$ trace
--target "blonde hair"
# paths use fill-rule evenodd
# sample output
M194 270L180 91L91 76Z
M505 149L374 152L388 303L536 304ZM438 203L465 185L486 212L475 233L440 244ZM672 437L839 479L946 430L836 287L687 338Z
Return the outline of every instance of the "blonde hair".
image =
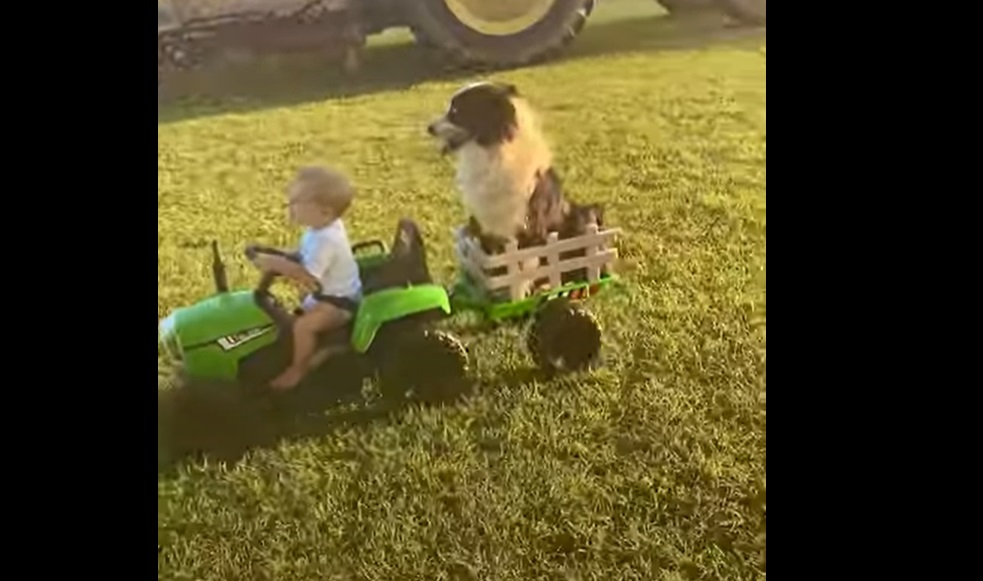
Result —
M302 196L310 199L323 208L330 210L339 217L343 216L352 205L356 192L352 183L342 172L321 166L307 166L299 169L292 183L298 196Z

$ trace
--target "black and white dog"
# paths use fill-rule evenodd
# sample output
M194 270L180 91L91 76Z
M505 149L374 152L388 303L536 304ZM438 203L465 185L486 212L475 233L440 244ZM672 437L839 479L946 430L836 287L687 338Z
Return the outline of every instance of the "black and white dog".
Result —
M490 254L501 253L507 240L516 239L522 248L546 244L550 233L555 231L565 238L584 234L588 223L604 219L601 206L578 206L567 199L562 182L553 165L553 155L534 110L513 85L482 81L465 87L453 95L447 112L429 126L429 133L442 141L444 154L455 154L457 161L457 185L470 218L471 235L480 240L485 251ZM523 268L535 270L540 264L534 260Z

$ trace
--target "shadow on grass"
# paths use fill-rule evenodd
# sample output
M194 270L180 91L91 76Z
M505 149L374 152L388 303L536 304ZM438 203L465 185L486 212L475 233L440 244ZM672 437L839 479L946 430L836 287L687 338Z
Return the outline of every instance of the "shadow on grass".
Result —
M426 81L441 80L454 81L489 70L450 68L434 60L426 52L404 43L371 47L367 52L363 71L356 78L345 78L332 63L313 57L301 57L280 60L275 68L262 61L255 66L179 76L173 79L172 88L164 103L158 102L158 125L224 113L242 113L269 108L404 89ZM764 34L764 30L726 27L719 18L676 18L656 16L601 22L589 26L561 60L573 60L627 52L686 50L714 46L746 47L755 51Z
M232 385L196 385L194 389L180 389L158 392L158 476L165 474L186 460L203 456L231 464L239 462L250 450L275 447L281 442L329 435L335 431L370 423L386 417L394 411L391 407L362 405L364 376L357 367L340 362L323 371L323 379L289 394L274 398L267 395L244 393Z
M402 414L410 408L379 400L366 402L363 392L365 373L341 360L325 372L331 379L278 398L248 396L229 386L200 386L194 390L158 391L158 478L167 477L183 463L205 457L232 465L241 461L251 450L276 448L280 443L322 438L353 429L366 428L379 422L398 423ZM471 388L462 401L475 394L492 394L501 390L521 389L544 377L535 368L518 368L503 372L492 380L480 381Z

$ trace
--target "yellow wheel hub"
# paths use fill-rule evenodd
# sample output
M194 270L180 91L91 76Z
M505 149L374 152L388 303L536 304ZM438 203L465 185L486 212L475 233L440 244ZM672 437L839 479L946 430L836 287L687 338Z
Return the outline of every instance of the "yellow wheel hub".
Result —
M462 24L479 33L492 36L507 36L520 33L543 19L558 0L444 0L448 8Z

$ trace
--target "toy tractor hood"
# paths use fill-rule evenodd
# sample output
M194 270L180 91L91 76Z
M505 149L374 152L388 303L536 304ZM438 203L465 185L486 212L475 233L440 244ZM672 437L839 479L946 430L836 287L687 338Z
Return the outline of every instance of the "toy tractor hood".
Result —
M176 341L181 351L185 352L213 344L228 348L236 346L228 343L243 343L274 332L274 323L270 318L256 303L254 293L250 291L221 294L189 307L178 309L160 323L160 338L161 342Z
M245 358L277 342L280 336L278 326L256 303L254 293L249 291L234 293L223 293L192 306L176 310L160 323L159 344L168 359L190 377L201 379L235 381L238 376L240 363Z

